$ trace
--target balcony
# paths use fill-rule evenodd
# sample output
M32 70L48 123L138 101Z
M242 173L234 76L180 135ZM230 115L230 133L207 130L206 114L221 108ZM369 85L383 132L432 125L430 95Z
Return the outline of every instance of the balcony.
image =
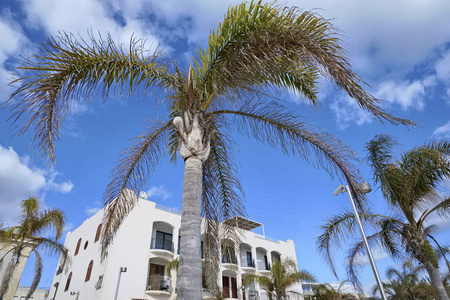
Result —
M170 257L172 257L174 252L174 244L172 241L166 240L162 240L154 238L151 241L151 243L150 248L152 253L159 256Z
M255 268L255 261L254 259L250 259L246 257L242 257L241 260L241 266L244 267Z
M147 287L146 294L149 295L170 295L172 291L172 287L171 280L169 277L161 275L155 274L157 275L150 275L149 278L149 282L148 280L149 286Z
M258 271L267 273L270 272L271 268L271 266L268 262L260 260L258 260L257 263Z
M225 268L229 269L233 269L236 270L237 268L237 259L235 255L224 255L222 258L222 264Z

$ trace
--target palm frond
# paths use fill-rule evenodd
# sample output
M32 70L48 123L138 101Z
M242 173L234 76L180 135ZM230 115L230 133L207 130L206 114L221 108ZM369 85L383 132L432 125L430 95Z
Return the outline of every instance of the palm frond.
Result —
M212 136L211 141L211 149L209 157L204 164L203 179L202 211L205 225L204 246L206 266L204 271L211 275L207 277L207 285L209 289L214 290L217 284L215 277L211 274L217 274L220 269L219 251L218 253L221 234L238 245L240 242L240 232L236 227L225 224L219 224L235 216L245 216L245 210L242 202L243 190L238 177L236 165L232 153L233 146L231 141L221 132L220 123L216 121L215 132Z
M35 257L35 261L34 274L32 282L28 292L25 298L26 299L30 299L30 298L33 294L37 288L41 278L43 268L42 259L38 251L34 251Z
M20 261L22 248L20 247L16 247L12 255L10 260L7 264L3 272L3 278L1 279L0 290L0 299L4 299L3 298L8 291L10 284L11 280L13 279L13 275L16 268Z
M390 116L376 104L380 101L364 91L358 83L360 81L357 75L351 71L345 52L339 43L335 29L329 22L318 15L310 12L301 12L297 7L285 8L259 2L244 3L230 8L223 21L210 35L207 49L199 50L199 60L196 72L198 85L208 96L215 90L218 94L229 93L237 93L250 87L256 90L272 87L287 87L305 96L314 103L316 99L316 88L318 72L329 79L355 99L361 107L368 110L376 117L394 124L412 124L412 122ZM203 97L204 102L208 97Z
M74 36L63 32L58 37L50 37L42 44L38 54L34 54L29 58L25 58L25 66L21 67L25 74L12 82L13 87L17 85L17 89L12 93L7 102L12 108L13 113L9 119L23 124L17 132L18 136L28 130L31 126L35 126L33 142L42 153L42 156L47 156L50 164L54 159L54 142L58 140L60 124L67 114L73 109L74 99L81 101L87 101L93 98L101 91L105 100L112 94L120 96L125 89L130 93L139 88L145 89L156 87L171 87L174 79L168 71L168 64L161 59L161 54L157 52L147 56L143 41L131 38L129 48L125 48L121 45L117 45L109 34L106 39L95 38L91 33L89 43L78 39Z
M104 253L106 249L122 222L138 201L138 196L142 186L150 176L166 151L168 130L172 129L172 121L165 123L159 122L155 122L148 126L145 133L133 139L133 145L123 151L121 159L113 170L111 175L112 179L107 188L103 196L105 207L102 230L102 252Z
M332 270L333 273L337 278L337 274L334 267L333 258L333 250L341 247L341 243L351 237L356 237L358 233L357 224L354 214L348 210L344 210L342 213L328 218L325 225L320 226L320 234L316 241L317 250L318 250L322 257ZM375 224L378 219L386 217L385 216L370 214L360 214L360 219L368 224Z
M66 220L64 212L62 210L53 208L45 211L41 213L38 219L33 224L32 231L34 236L43 233L47 230L51 228L55 229L55 240L58 240L61 236L63 232L65 221Z
M297 117L289 112L286 112L284 106L275 102L264 104L258 101L254 102L249 101L240 109L236 111L230 110L219 110L212 113L215 114L228 114L234 117L230 124L240 133L254 138L259 141L272 147L279 147L285 154L300 158L316 167L327 171L332 178L336 175L347 182L352 190L357 190L355 186L357 182L361 181L359 175L358 171L351 161L357 160L357 155L350 149L341 142L329 134L325 132L310 128L304 123L298 121ZM356 200L360 207L366 197L359 193L355 193Z

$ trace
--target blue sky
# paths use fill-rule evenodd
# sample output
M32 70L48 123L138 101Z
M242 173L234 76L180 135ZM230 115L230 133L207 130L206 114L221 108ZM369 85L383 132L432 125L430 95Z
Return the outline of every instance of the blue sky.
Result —
M283 96L289 106L306 122L318 128L328 130L363 157L365 143L379 133L393 134L400 141L399 152L433 139L450 139L450 2L446 0L361 1L357 0L329 1L306 0L281 2L321 14L337 26L354 69L372 94L385 101L383 105L394 115L415 120L417 128L383 125L358 108L354 101L325 81L321 86L319 111L315 111L300 99L288 93ZM108 184L110 171L121 150L130 144L128 140L139 134L146 120L164 116L163 103L155 103L150 94L146 99L140 96L106 102L80 103L73 114L67 117L62 127L60 140L56 145L56 161L50 170L40 158L40 154L31 148L32 131L15 138L12 123L7 121L9 111L0 111L0 221L9 226L14 224L20 201L32 195L39 196L46 206L62 208L67 214L67 231L75 228L101 207L102 194ZM132 35L146 40L150 49L158 45L168 56L177 57L181 65L188 66L189 59L199 45L205 45L210 30L222 20L228 6L239 2L198 0L172 1L116 0L112 1L92 0L7 0L0 3L0 102L4 101L11 91L7 84L11 78L10 74L20 63L19 57L35 52L39 42L63 30L85 36L88 30L105 34L109 32L115 40L126 43ZM249 218L264 224L267 236L295 241L299 266L311 271L323 282L337 281L316 252L315 241L319 227L329 215L350 207L346 195L332 196L340 182L299 159L285 156L279 150L266 147L244 137L236 136L237 159L240 165L240 173L246 196L246 205ZM175 208L181 208L182 162L172 165L166 160L161 163L145 189L150 200ZM49 286L56 267L56 258L47 258L41 286ZM375 191L369 195L374 211L387 212L379 192ZM346 252L336 252L340 280L346 279L342 258ZM368 286L375 284L368 265L362 274L362 282ZM448 223L441 223L439 236L443 242L449 242ZM377 253L380 272L384 277L384 268L393 263ZM367 167L360 162L361 173L369 182L371 178ZM27 266L22 282L28 285L31 277L31 268ZM448 183L442 187L442 193L449 193L450 187Z

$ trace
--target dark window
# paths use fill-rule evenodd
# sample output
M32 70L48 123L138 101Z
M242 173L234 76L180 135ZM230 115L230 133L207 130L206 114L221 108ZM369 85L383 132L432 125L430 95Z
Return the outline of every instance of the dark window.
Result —
M91 260L88 266L87 273L86 272L85 282L89 281L90 280L93 264L93 260Z
M72 276L72 272L70 272L67 279L65 287L64 292L68 291L70 284Z
M81 237L78 241L75 251L75 254L73 255L77 255L79 251L80 246L82 241Z
M102 224L99 224L97 228L97 230L94 243L98 241L100 237L102 228Z
M86 241L84 247L84 249L85 251L88 246L88 241Z
M165 233L163 232L157 231L156 234L156 249L161 249L171 251L173 251L172 246L172 234Z
M252 253L247 251L246 253L247 255L247 266L249 267L253 267L252 260Z

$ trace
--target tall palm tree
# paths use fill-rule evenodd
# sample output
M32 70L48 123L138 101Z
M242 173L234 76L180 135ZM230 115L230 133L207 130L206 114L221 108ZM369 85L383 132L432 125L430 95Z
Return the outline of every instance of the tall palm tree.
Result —
M287 294L295 294L298 292L287 290L292 286L303 281L307 282L316 281L315 277L312 274L305 270L298 271L296 263L292 259L288 258L286 260L274 262L271 270L270 277L261 275L257 275L251 274L246 276L244 284L255 281L258 282L263 289L268 292L269 298L270 300L275 299L279 300L282 299L286 299Z
M4 228L0 225L0 243L7 246L4 247L5 253L0 259L0 269L5 265L3 276L0 283L0 299L3 299L9 289L17 267L22 259L30 253L34 253L35 259L34 277L26 298L27 299L34 293L40 281L43 268L41 256L42 251L54 254L62 254L64 263L66 260L67 252L63 245L58 242L63 230L65 222L65 218L64 214L61 210L53 208L41 211L39 201L32 197L21 202L21 213L19 219L19 225L8 228ZM55 234L51 237L41 237L41 235L46 233L53 228ZM11 259L6 262L5 259Z
M206 49L199 48L188 71L168 60L158 52L149 55L141 41L132 39L128 47L117 46L111 37L95 39L92 35L89 42L79 41L72 35L64 33L43 43L39 53L32 55L21 69L25 74L11 84L18 86L8 101L12 106L12 120L24 122L18 135L34 126L34 143L51 162L55 159L54 142L58 140L61 121L73 108L73 101L90 100L101 93L105 101L112 95L121 96L123 92L133 93L156 90L167 99L170 111L167 121L150 123L144 133L133 140L133 145L125 150L121 159L112 172L112 180L103 196L106 208L102 239L106 248L122 221L138 201L138 197L128 194L127 189L133 190L137 195L165 153L176 161L177 148L185 163L182 202L181 242L180 265L177 282L179 299L201 299L200 229L202 208L207 221L206 230L209 234L217 228L216 223L235 215L243 214L240 185L232 153L234 144L230 135L233 130L273 147L277 147L287 154L310 161L316 156L315 164L333 175L343 176L353 188L358 174L349 162L355 157L352 151L328 134L309 127L303 123L276 98L267 101L271 93L284 89L294 91L314 106L318 104L317 85L320 75L329 79L355 99L360 107L367 110L380 120L396 124L411 124L411 122L391 116L377 105L378 100L366 92L359 84L359 79L351 69L334 28L328 21L310 12L300 12L297 8L281 7L259 1L240 4L230 8L217 28L211 32ZM214 251L217 241L207 234L205 241L206 257L218 254ZM210 266L217 271L217 261Z
M397 216L362 213L361 218L371 224L375 232L367 238L373 244L379 243L394 259L402 259L404 251L423 265L428 274L433 285L436 289L440 299L449 299L440 276L438 261L436 254L431 245L430 240L440 246L432 234L433 225L428 223L433 216L439 215L448 218L450 210L450 200L449 196L441 197L436 189L439 184L450 177L450 142L445 141L437 142L432 142L405 152L399 160L393 157L392 151L395 141L392 137L385 135L379 135L367 143L368 160L373 171L375 183L379 184L383 195L393 211L398 212ZM318 248L333 268L330 252L333 246L340 246L343 238L351 236L355 231L356 224L353 213L346 211L341 214L332 216L322 228L322 233L318 239ZM355 272L360 255L364 250L363 242L359 242L351 250L348 258L349 274L352 281L358 282Z

